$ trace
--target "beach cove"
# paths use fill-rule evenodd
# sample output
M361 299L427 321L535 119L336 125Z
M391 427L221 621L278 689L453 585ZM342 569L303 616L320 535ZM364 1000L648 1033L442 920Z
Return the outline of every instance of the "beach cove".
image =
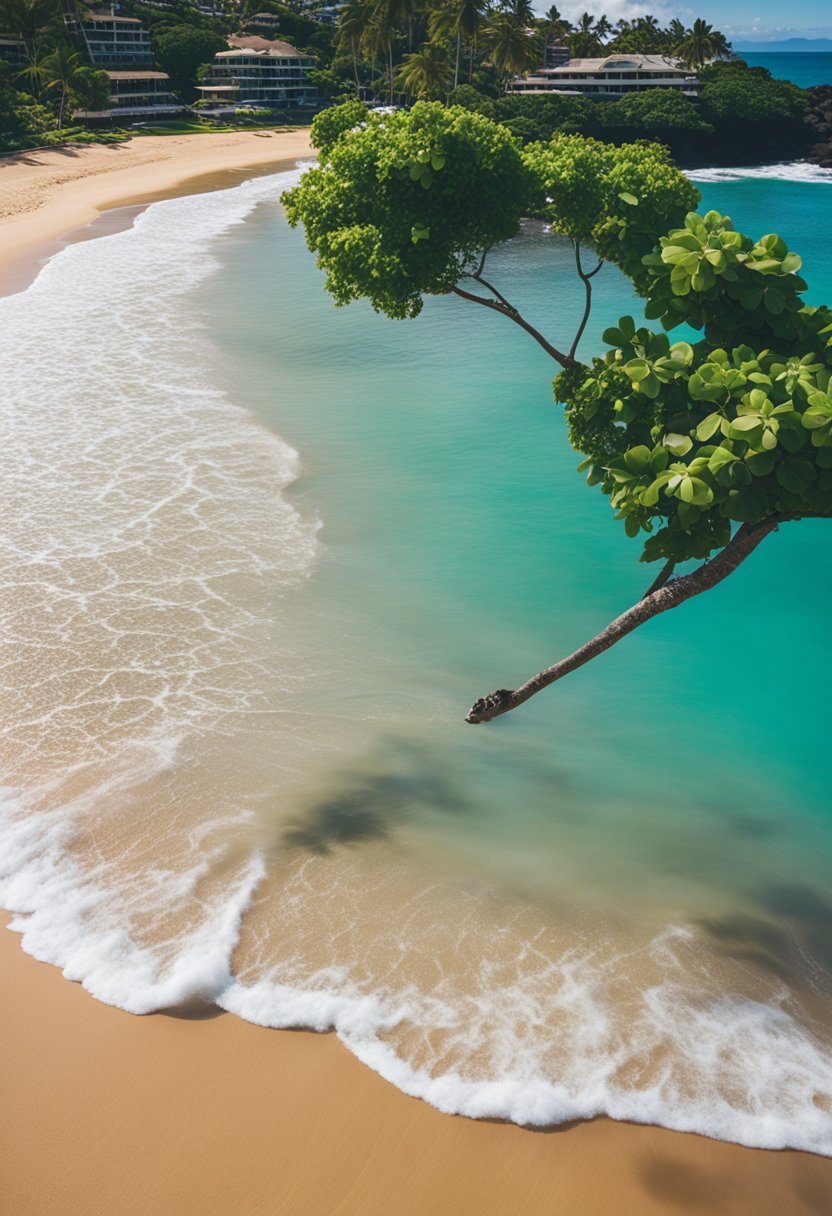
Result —
M275 1070L274 1082L260 1087L257 1119L241 1123L239 1111L247 1100L252 1100L250 1089L240 1089L237 1101L218 1112L215 1106L208 1125L194 1126L188 1134L188 1144L204 1141L214 1145L213 1156L222 1156L218 1141L209 1139L233 1128L245 1135L249 1153L240 1152L236 1159L246 1162L246 1175L248 1182L262 1169L266 1153L255 1151L254 1143L266 1143L267 1128L286 1148L287 1157L269 1161L269 1171L259 1175L248 1211L275 1210L275 1203L282 1203L285 1211L364 1211L376 1204L381 1211L421 1212L444 1201L446 1211L484 1211L503 1186L501 1210L516 1204L524 1211L550 1211L554 1194L566 1205L571 1203L574 1211L632 1211L821 1212L824 1195L830 1192L829 1162L797 1153L761 1154L657 1129L639 1129L602 1120L573 1126L554 1136L492 1123L474 1123L449 1117L408 1099L347 1057L331 1036L321 1041L310 1035L269 1035L265 1030L251 1028L229 1016L132 1019L120 1012L93 1005L77 986L60 985L57 972L36 969L30 959L16 955L15 972L22 980L27 971L38 974L68 994L66 1000L75 1002L76 1013L71 1015L63 997L60 1002L62 1014L80 1038L88 1032L91 1051L104 1041L103 1020L95 1031L80 1011L91 1007L95 1019L106 1019L113 1028L115 1057L128 1056L134 1065L141 1059L143 1076L161 1081L164 1073L170 1075L175 1060L188 1054L183 1046L187 1031L190 1051L196 1051L197 1035L223 1036L205 1045L205 1057L188 1057L191 1066L178 1089L188 1110L208 1111L210 1104L188 1086L206 1074L210 1076L209 1060L221 1054L231 1071L217 1085L222 1090L231 1085L231 1073L239 1080L256 1059L258 1080L266 1080L270 1053L279 1049L270 1046L275 1040L282 1042L279 1050L286 1053L286 1063ZM374 513L379 509L365 494L377 478L377 466L370 459L364 468L357 461L357 448L352 451L353 471L361 488L357 499L352 498L353 515L347 498L336 498L347 490L353 496L355 477L351 489L337 477L331 480L338 463L343 460L345 439L329 437L323 428L332 426L331 419L312 426L321 442L313 446L311 432L301 435L302 413L287 409L287 401L298 401L300 384L317 359L321 389L325 395L333 390L332 375L351 366L349 351L356 352L351 374L361 380L360 397L366 401L375 394L395 391L396 377L379 382L379 368L359 362L360 332L349 327L367 323L360 315L338 314L343 324L339 358L332 363L331 371L324 362L333 335L322 328L327 301L299 295L295 276L308 274L299 260L300 240L295 235L290 246L282 236L272 248L280 249L275 267L300 329L303 327L307 349L284 330L276 341L284 355L291 350L291 359L282 361L281 383L283 395L280 414L275 417L275 431L301 452L303 480L295 482L298 470L291 451L281 446L271 455L281 461L278 482L290 488L290 503L295 510L285 512L285 521L297 546L290 562L284 562L281 574L295 585L312 591L312 598L308 601L306 623L288 618L282 619L277 642L288 654L304 652L302 647L311 645L317 663L332 663L319 639L335 636L358 656L366 656L365 640L355 633L355 621L367 617L366 586L375 597L381 595L385 610L372 627L382 635L375 640L382 657L390 652L384 635L389 623L408 620L407 604L412 601L415 584L426 577L421 563L429 557L432 564L437 557L425 543L442 528L439 517L426 519L425 533L420 538L406 524L414 501L424 510L428 504L420 485L424 477L418 447L410 469L396 474L404 492L400 499L387 495L392 530L380 535ZM377 673L371 667L363 695L368 700L363 706L353 685L333 684L329 670L328 715L317 690L308 683L304 686L301 673L283 667L282 692L301 696L296 706L306 723L323 723L323 740L320 726L300 730L297 722L291 726L292 744L288 760L284 755L281 766L286 788L296 791L297 805L289 805L277 818L284 824L282 835L286 837L286 824L293 834L292 845L311 852L312 866L303 864L304 882L320 880L314 874L316 855L342 856L364 851L364 860L348 862L344 873L361 883L374 882L379 895L379 880L392 858L384 855L385 839L392 836L396 841L398 897L408 892L417 900L418 892L407 885L437 863L437 840L443 857L450 848L455 864L466 855L465 897L467 902L490 899L493 890L493 858L487 846L480 857L470 857L475 838L458 820L444 820L436 835L436 808L454 809L454 798L459 799L459 768L438 754L431 727L420 740L418 734L414 742L412 715L406 715L413 754L403 759L400 740L396 740L402 710L396 707L387 672L381 665ZM248 243L248 254L242 245L247 225L235 227L231 237L223 237L226 254L224 288L200 304L200 325L207 325L217 343L211 374L229 391L229 385L240 384L233 369L245 365L250 369L243 395L247 399L239 402L264 417L274 407L274 380L256 364L260 353L275 339L273 300L271 312L263 299L259 300L262 326L249 314L244 319L228 300L241 300L240 291L251 290L251 259L261 257L266 242L276 236L267 197L247 226L260 225L261 239ZM510 741L511 747L523 746L532 762L533 781L559 789L563 807L559 818L557 847L562 854L564 839L570 839L563 861L573 868L580 883L594 877L599 895L612 875L605 862L598 866L599 855L576 819L592 805L605 806L613 822L620 809L603 779L581 792L579 800L569 793L576 772L567 766L551 766L548 772L537 769L537 743L530 739L519 745L517 739ZM77 1203L77 1210L94 1211L92 1191L104 1196L100 1210L130 1212L129 1203L136 1202L136 1212L151 1204L156 1208L181 1186L190 1196L198 1195L196 1178L180 1173L178 1160L144 1181L138 1177L141 1171L147 1173L147 1159L133 1156L135 1174L120 1171L119 1191L106 1190L115 1183L107 1180L108 1166L101 1160L91 1163L92 1174L82 1177L77 1171L69 1189L52 1210L64 1212L75 1210L68 1202ZM303 1193L281 1191L286 1172L285 1161L291 1161L293 1179L297 1180L297 1158L302 1155L312 1125L303 1119L321 1119L331 1092L343 1095L343 1110L372 1108L373 1118L357 1126L353 1116L347 1126L332 1119L327 1129L334 1139L323 1137L318 1126L314 1136L327 1150L323 1153L331 1169L322 1169L318 1162L296 1183L304 1188ZM33 1121L42 1120L46 1096L57 1066L55 1056L45 1050L47 1040L57 1045L55 1024L43 1024L43 1038L35 1049L36 1060L44 1063L43 1071L35 1070L43 1084L43 1101L25 1107L10 1102L9 1111L27 1110L29 1118L14 1120L5 1144L33 1143ZM544 872L550 864L545 858L539 874L529 869L529 860L523 847L515 860L522 867L513 869L516 890L510 893L515 903L509 909L509 918L527 916L529 899L543 903L550 900L549 876ZM477 555L468 554L459 569L459 562L439 567L447 591L455 568L458 569L460 589L453 587L456 605L445 600L432 628L438 628L440 621L459 638L468 615L464 600L464 583L477 576ZM745 838L765 839L774 830L775 807L766 804L760 787L747 786L742 798L762 801L762 812L755 817L744 809L736 817ZM492 661L503 643L490 617L479 622L484 636L467 662L471 678L488 678L488 659ZM425 654L418 632L410 631L410 652L405 655L407 671L413 678L408 693L419 714L422 714L426 689L422 689L417 667L423 663ZM206 1181L200 1202L193 1210L230 1210L231 1188L223 1201L215 1173L201 1160L199 1177ZM323 774L315 799L309 801L309 784L302 772L310 757L320 757L323 743L337 761L332 774ZM253 960L251 976L260 986L258 1008L237 1004L244 1017L276 1024L269 996ZM384 561L391 562L396 578L379 584L377 562L361 544L368 527L382 540ZM399 327L391 327L395 335L383 354L391 370L407 365L407 335ZM454 721L455 681L440 686L440 703L433 722ZM711 853L720 844L697 829L684 840L695 841L704 867L712 872L715 854ZM501 391L505 394L516 389L519 360L525 356L511 354L499 372ZM481 821L474 836L490 835L498 852L508 841L500 821L490 816ZM540 505L532 501L521 505L515 541L527 544L525 525L532 524ZM10 1018L25 1018L29 1033L34 1037L42 1015L34 1016L34 1009L41 1009L38 996L25 1014L17 1003L8 1007ZM20 1147L9 1156L20 1165L22 1193L32 1193L32 1166ZM801 795L807 814L822 806L820 782L813 791L811 766L808 766L806 791ZM235 872L241 900L236 907L245 909L251 884L262 880L262 874L244 874L244 865ZM404 567L396 566L397 550L404 543L410 546L416 563L408 566L413 585L400 586ZM9 1084L16 1082L35 1090L31 1054L16 1067ZM383 741L383 747L368 759L368 737L361 738L357 754L354 722L368 724L370 734ZM633 856L616 859L616 869L632 866L632 879L645 877L639 860L640 845L635 841ZM57 1118L66 1131L65 1119L71 1118L74 1086L67 1084L67 1106L55 1105L54 1095L49 1096ZM440 445L448 460L457 461L460 457L459 437L449 431ZM43 1176L45 1205L65 1185L65 1171L59 1184L55 1174ZM579 711L587 724L597 721L598 707L591 699L578 698ZM354 808L344 816L343 805L332 807L333 778L348 794L348 807ZM281 1071L290 1076L293 1099L288 1112L281 1102ZM258 468L253 474L267 490L277 474L273 464ZM324 579L336 580L316 589L316 574L308 575L307 559L323 564ZM313 1012L308 1004L306 1017L297 1011L295 1024L328 1020L325 1010ZM546 382L542 379L539 397L529 399L530 422L541 403L546 412ZM380 415L357 419L357 440L364 441L363 428L380 426ZM175 1125L183 1127L188 1113L169 1105L171 1124L162 1124L153 1130ZM247 922L262 955L265 925L258 926L256 916ZM109 723L116 735L130 728L130 718L116 714ZM426 420L434 435L443 435L439 407ZM730 931L755 928L740 919L749 914L738 907ZM118 848L119 831L116 828L100 860L112 860L112 848ZM467 454L482 463L484 470L490 460L487 445ZM133 1092L137 1073L121 1074L122 1092ZM582 753L580 722L577 724L569 745L580 756ZM390 791L390 779L405 773L404 816L400 786ZM678 822L667 840L668 856L679 846ZM483 762L482 753L469 756L468 780ZM426 774L447 781L448 788L426 788ZM227 1173L228 1163L222 1163L229 1187L246 1185L233 1172ZM277 1117L293 1121L301 1142L293 1141L288 1124L274 1125ZM41 925L41 957L48 955L48 926ZM526 248L533 248L543 238L533 230L525 234ZM539 802L541 823L535 831L548 831L543 820L551 807ZM595 851L595 861L589 870L581 860L587 849ZM532 636L528 644L528 661L543 639ZM598 1159L609 1161L609 1174L598 1178ZM621 890L614 891L615 912L620 912L622 898L629 894ZM590 598L597 596L600 584L592 580L585 589ZM681 661L671 648L677 645L672 638L666 644L670 661ZM57 997L43 1001L43 1010L57 1011ZM567 724L558 718L561 741L569 738ZM122 1004L115 989L97 994ZM807 858L799 848L793 865L803 867ZM435 327L426 333L428 348L436 343ZM90 1140L95 1140L96 1127L88 1124L83 1126ZM561 869L558 883L570 885L567 869ZM137 1128L124 1130L131 1143L140 1135ZM263 556L253 550L251 569L256 569ZM144 779L156 781L160 771L151 767ZM386 913L389 909L383 889L378 907ZM188 998L187 984L170 997ZM789 774L783 773L779 796L788 787ZM516 274L528 274L529 263L521 261ZM113 201L128 202L131 192L119 193ZM110 1081L118 1074L109 1066L102 1070ZM561 611L568 598L554 592ZM149 1100L157 1101L157 1091L151 1080ZM421 1172L413 1174L414 1161L421 1156ZM468 796L483 794L477 786L468 787ZM9 934L4 945L16 949L16 942ZM155 1074L146 1067L151 1060L161 1070ZM120 706L129 698L123 688L119 693ZM69 972L78 972L82 961L78 957ZM176 1210L188 1210L183 1199L175 1203ZM148 1145L147 1150L159 1154L160 1144ZM436 694L436 673L432 672L431 691ZM78 779L88 790L90 774ZM574 1145L578 1138L586 1150L585 1156ZM253 1123L262 1141L250 1137ZM124 1162L126 1168L127 1151L123 1156L116 1149L116 1158ZM597 925L590 934L597 950ZM618 307L620 300L610 296L610 307ZM619 739L620 747L633 741L625 736ZM546 427L553 427L552 415L544 418ZM228 709L214 702L211 712ZM391 443L396 439L394 424L390 424ZM245 603L251 607L250 590L245 591ZM318 809L313 813L301 813L304 806ZM162 1041L176 1035L176 1046ZM423 1154L415 1149L415 1142L425 1145ZM544 449L544 459L551 459L551 448ZM251 577L238 569L233 577ZM593 831L597 831L601 823L596 814ZM272 781L274 770L261 770ZM400 1180L411 1169L406 1187ZM132 1187L125 1187L124 1178L132 1177ZM187 604L179 603L178 611L187 612ZM722 881L718 872L713 872L718 887ZM807 910L798 913L806 925ZM401 641L394 628L391 641ZM506 495L510 483L497 491ZM268 916L262 905L257 916ZM610 559L613 560L614 542L610 543ZM533 620L524 621L535 633ZM533 836L539 850L541 835ZM643 660L643 655L632 659L633 664ZM322 965L331 966L332 960L322 960ZM139 1048L140 1035L147 1046ZM87 813L79 802L75 809ZM590 1179L598 1185L592 1193ZM225 926L234 935L235 925ZM97 980L88 983L94 992ZM610 927L602 927L601 939ZM670 1166L662 1154L670 1154ZM257 764L263 760L252 752ZM630 670L625 659L624 675ZM495 771L485 771L490 780ZM22 1022L12 1022L12 1031ZM138 695L148 696L146 687ZM112 1104L108 1127L112 1126ZM516 561L522 562L522 548ZM373 723L382 722L382 731ZM118 795L118 786L109 786ZM523 616L522 607L513 606ZM315 933L314 917L310 932ZM532 822L524 824L527 833ZM722 812L714 807L710 814Z

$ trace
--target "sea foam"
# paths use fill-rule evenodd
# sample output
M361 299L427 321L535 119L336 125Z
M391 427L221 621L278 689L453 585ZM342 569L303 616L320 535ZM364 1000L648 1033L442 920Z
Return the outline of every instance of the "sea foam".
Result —
M7 500L0 532L3 736L10 786L0 804L0 896L31 955L56 965L100 1000L140 1014L201 998L262 1026L334 1030L352 1053L396 1086L449 1113L543 1125L604 1114L771 1148L791 1146L832 1155L832 1054L785 984L771 983L765 1001L733 989L711 971L701 934L687 925L665 928L624 949L620 941L546 942L488 890L470 884L439 899L430 883L410 898L400 870L385 876L392 891L382 930L364 927L361 900L377 895L344 865L315 877L316 858L302 865L252 827L276 769L242 790L213 761L218 748L241 753L240 772L256 769L239 724L254 733L303 677L272 672L283 599L302 586L318 556L317 520L301 515L284 493L300 473L299 455L218 390L219 370L197 315L197 292L215 268L213 244L292 178L280 175L227 191L152 205L127 232L71 247L52 260L29 290L0 304L7 345L8 438L1 455ZM261 907L270 896L279 909L265 934ZM286 771L309 761L297 738ZM309 952L302 931L316 913Z
M805 183L832 184L832 169L826 168L803 161L793 161L760 166L742 167L714 167L686 170L686 174L692 181L707 182L734 182L746 180L773 180Z

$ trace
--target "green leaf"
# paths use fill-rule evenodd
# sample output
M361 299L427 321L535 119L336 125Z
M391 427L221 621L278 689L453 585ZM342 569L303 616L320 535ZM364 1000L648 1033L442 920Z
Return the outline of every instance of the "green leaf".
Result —
M683 456L689 452L693 446L692 441L689 436L674 433L670 433L665 435L662 442L665 447L673 454L677 456Z
M622 192L617 196L629 206L634 206L638 205L638 201L637 197L630 193L626 192Z
M712 413L700 422L696 429L696 438L702 441L706 441L714 435L720 427L722 419L721 415L717 413Z
M639 474L643 473L650 467L651 455L651 450L644 445L639 445L630 449L624 453L624 461L628 469L632 472Z

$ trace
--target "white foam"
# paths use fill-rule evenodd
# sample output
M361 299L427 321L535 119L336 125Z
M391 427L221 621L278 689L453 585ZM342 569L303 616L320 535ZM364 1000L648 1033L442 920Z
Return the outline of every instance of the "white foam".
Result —
M832 1156L832 1057L785 1009L734 996L703 996L678 974L645 991L631 1017L624 1022L608 997L616 966L599 964L598 958L571 953L554 960L545 985L533 973L516 986L471 992L467 1000L450 1000L416 990L364 992L344 975L317 974L302 988L273 980L249 985L236 981L217 999L222 1007L258 1024L275 1027L306 1026L317 1030L334 1029L351 1052L398 1088L450 1114L505 1119L522 1125L543 1126L605 1114L615 1119L654 1124L757 1147L776 1149L792 1147ZM432 1067L415 1065L395 1047L396 1030L404 1025L443 1043ZM675 951L693 938L690 930L671 929L651 943L650 952L676 962ZM489 1066L443 1066L443 1056L457 1045L473 1058L484 1043L489 1043ZM655 1059L659 1052L667 1062L647 1083L637 1080L641 1063ZM621 1079L629 1065L636 1070L636 1082ZM559 1065L553 1070L550 1053L556 1045Z
M260 976L231 973L242 922L271 866L245 836L251 805L219 794L197 822L179 825L160 797L187 762L194 737L218 740L231 718L273 708L265 690L275 589L295 588L315 563L316 521L302 518L282 494L300 470L297 452L256 426L214 383L212 351L193 312L194 293L214 268L210 244L286 183L285 176L149 207L128 232L69 248L51 262L28 291L0 303L6 350L6 440L0 454L6 501L0 523L0 627L6 647L0 675L11 709L0 725L6 755L44 775L36 786L7 793L0 804L0 897L31 955L58 966L100 1000L139 1014L176 1005L197 995L262 1026L334 1029L351 1052L399 1088L449 1113L542 1125L604 1113L769 1148L796 1147L832 1155L832 1060L828 1048L777 994L766 1004L724 991L696 968L702 941L689 929L673 929L641 946L655 980L622 1003L619 989L631 971L628 957L583 950L548 952L516 935L517 969L507 978L489 959L481 928L468 944L460 917L459 957L483 959L474 983L462 988L447 974L422 987L354 965L346 922L332 915L333 962L311 970L304 957L264 961ZM120 814L133 833L127 856L112 853L108 831ZM289 892L279 925L307 916L309 891ZM404 908L395 949L404 959L421 944ZM141 927L146 920L171 927L165 941L148 940ZM147 815L154 864L146 864L141 832ZM487 910L467 891L464 904L487 925ZM260 582L268 585L268 612L252 607ZM435 912L429 890L424 895L428 925ZM643 1076L642 1065L660 1058L662 1066Z
M832 169L826 168L803 161L793 161L761 166L743 167L714 167L686 170L686 176L697 182L734 182L746 180L768 180L791 181L805 183L832 184Z

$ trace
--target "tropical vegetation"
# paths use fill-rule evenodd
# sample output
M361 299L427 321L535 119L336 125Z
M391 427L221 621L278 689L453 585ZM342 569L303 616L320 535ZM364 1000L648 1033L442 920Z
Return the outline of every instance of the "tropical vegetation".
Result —
M568 435L590 486L600 487L629 538L641 541L641 560L662 567L641 599L585 645L513 689L499 689L475 701L466 720L478 724L510 711L657 616L714 587L735 572L766 538L793 521L832 515L832 308L806 305L800 258L776 233L755 238L737 231L725 215L697 212L698 192L659 143L609 144L575 134L521 146L505 127L469 110L420 101L410 110L379 116L352 102L321 115L312 126L321 161L284 198L290 224L302 224L337 305L367 298L376 310L396 319L417 316L426 296L450 294L519 325L555 363L554 396L565 405ZM586 302L579 316L558 319L561 332L571 324L573 338L556 346L493 281L487 262L494 248L516 235L524 215L546 221L554 238L571 243ZM608 261L627 274L644 303L643 317L624 316L603 334L606 352L583 362L578 351L592 305L593 278ZM678 564L700 563L680 574Z

